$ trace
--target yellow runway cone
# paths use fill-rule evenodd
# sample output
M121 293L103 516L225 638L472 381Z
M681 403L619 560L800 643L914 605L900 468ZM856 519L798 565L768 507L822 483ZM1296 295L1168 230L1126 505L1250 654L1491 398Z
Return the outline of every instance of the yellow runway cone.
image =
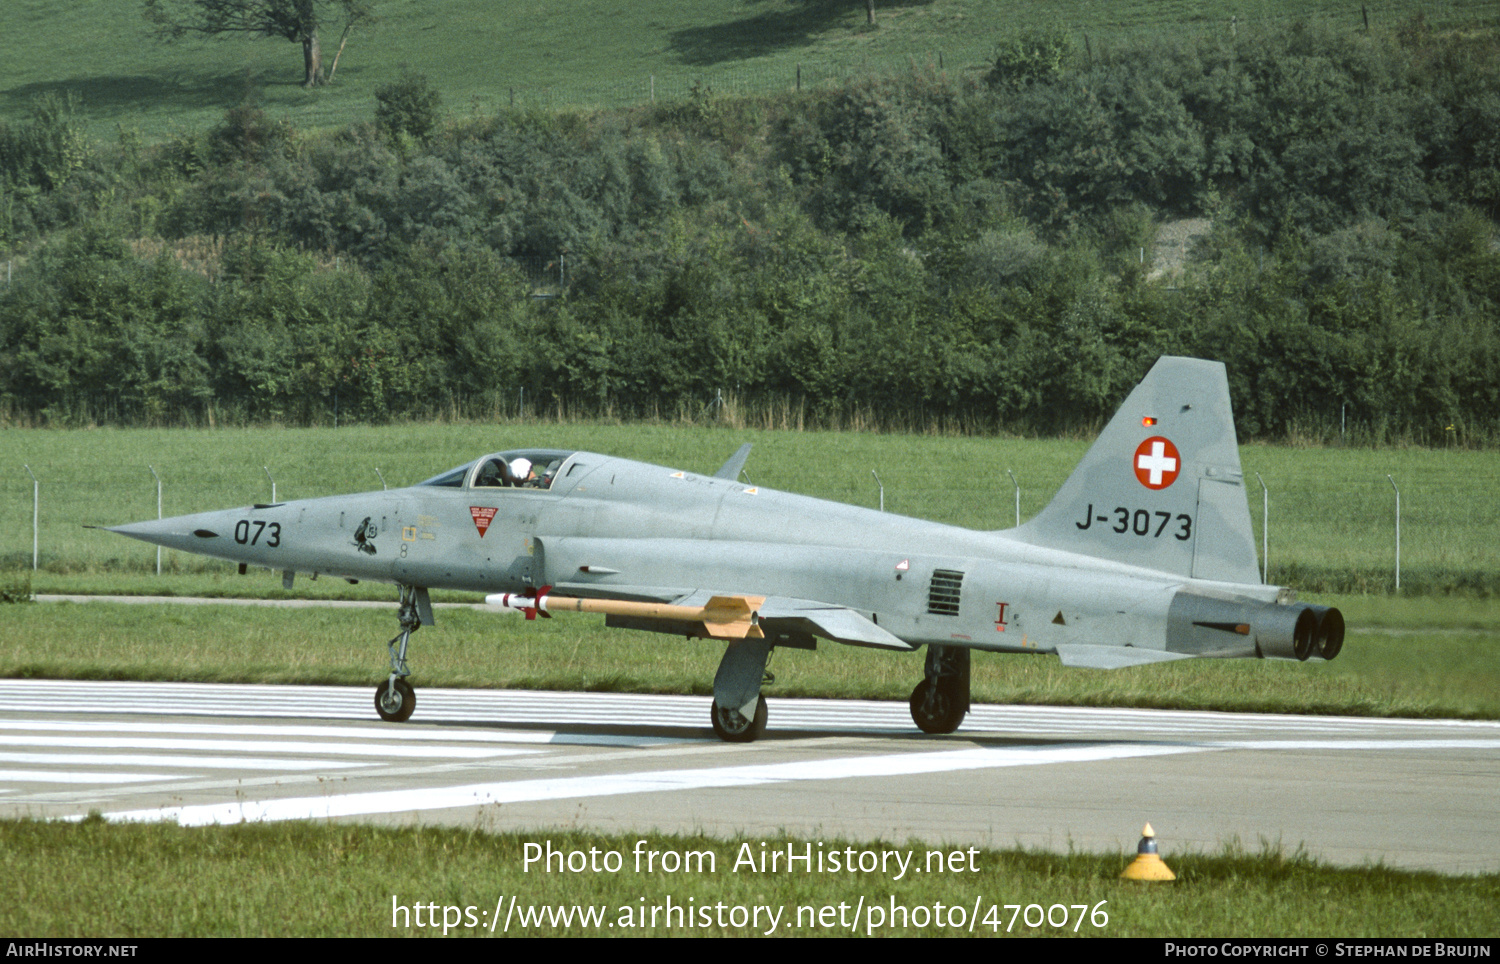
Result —
M1136 857L1121 874L1122 879L1145 881L1172 881L1176 879L1174 874L1160 858L1153 828L1148 822L1143 829Z

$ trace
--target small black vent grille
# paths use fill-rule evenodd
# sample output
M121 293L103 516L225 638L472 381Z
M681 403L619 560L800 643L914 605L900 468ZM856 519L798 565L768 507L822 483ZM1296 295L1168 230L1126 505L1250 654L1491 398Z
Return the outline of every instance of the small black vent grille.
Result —
M929 614L955 616L959 614L961 590L963 572L939 569L934 571L930 586L928 610Z

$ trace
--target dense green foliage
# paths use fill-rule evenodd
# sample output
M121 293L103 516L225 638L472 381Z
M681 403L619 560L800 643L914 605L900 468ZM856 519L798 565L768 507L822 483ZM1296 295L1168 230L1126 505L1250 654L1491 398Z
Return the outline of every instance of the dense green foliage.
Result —
M52 422L321 421L514 411L517 405L631 416L700 410L721 392L747 407L788 405L824 421L866 412L872 422L1064 430L1098 422L1162 352L1216 357L1228 363L1243 435L1336 432L1341 415L1369 437L1488 442L1500 435L1500 265L1491 222L1500 209L1500 40L1487 30L1437 35L1418 19L1394 34L1339 35L1303 28L1089 50L1051 33L1007 41L982 82L925 71L798 97L721 99L704 90L688 103L601 114L509 112L427 127L438 93L414 76L384 89L377 123L312 134L271 120L247 103L206 134L182 133L160 146L99 147L82 139L65 103L41 102L28 124L0 129L0 240L22 257L0 298L0 398L13 419ZM1183 274L1158 277L1141 258L1164 218L1210 217L1214 227Z

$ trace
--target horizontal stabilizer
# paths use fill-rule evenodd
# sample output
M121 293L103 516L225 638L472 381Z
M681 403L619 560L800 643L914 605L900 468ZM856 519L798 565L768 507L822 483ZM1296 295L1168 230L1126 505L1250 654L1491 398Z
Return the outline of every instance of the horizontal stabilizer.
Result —
M1172 661L1189 657L1193 654L1178 653L1130 647L1093 645L1089 644L1060 644L1055 647L1063 665L1071 667L1106 669L1117 669L1131 666Z

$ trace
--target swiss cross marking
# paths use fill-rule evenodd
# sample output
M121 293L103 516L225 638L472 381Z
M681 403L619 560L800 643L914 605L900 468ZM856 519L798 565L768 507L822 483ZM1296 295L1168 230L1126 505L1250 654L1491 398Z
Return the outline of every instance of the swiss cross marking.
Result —
M1152 490L1164 489L1172 484L1180 473L1181 461L1179 453L1172 441L1160 436L1154 436L1143 441L1137 448L1134 458L1134 472L1141 484Z

